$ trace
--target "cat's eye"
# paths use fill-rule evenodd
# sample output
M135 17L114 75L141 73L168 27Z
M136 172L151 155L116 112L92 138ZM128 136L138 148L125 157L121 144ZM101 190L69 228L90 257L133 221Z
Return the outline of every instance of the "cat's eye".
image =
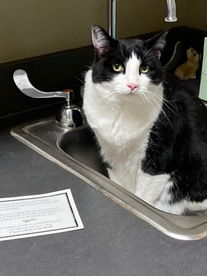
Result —
M140 73L144 74L148 73L150 69L149 66L141 66L140 69Z
M121 72L125 69L124 68L121 64L116 63L118 64L113 64L112 67L115 72Z

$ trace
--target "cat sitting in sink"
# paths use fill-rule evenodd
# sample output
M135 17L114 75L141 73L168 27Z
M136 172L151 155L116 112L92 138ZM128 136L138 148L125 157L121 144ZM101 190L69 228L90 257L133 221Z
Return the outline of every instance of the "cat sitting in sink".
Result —
M92 28L92 39L95 50L94 62L91 69L85 74L84 101L83 107L88 123L93 130L100 146L103 159L108 165L108 172L111 179L140 198L159 209L176 214L184 214L189 211L207 209L207 110L200 100L183 86L178 79L163 72L160 61L161 54L165 46L167 33L163 33L151 39L145 41L137 39L121 40L112 39L105 30L95 24Z

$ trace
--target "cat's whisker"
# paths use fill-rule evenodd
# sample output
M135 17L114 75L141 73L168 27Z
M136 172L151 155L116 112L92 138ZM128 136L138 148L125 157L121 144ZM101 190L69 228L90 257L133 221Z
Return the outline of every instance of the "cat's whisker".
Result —
M175 103L179 101L183 101L183 97L179 98L175 99L177 100L168 100L164 98L162 99L165 101L166 101L174 107L174 105L170 103ZM150 87L146 88L154 94L154 92ZM164 83L168 84L168 83L166 80ZM170 90L174 91L171 89L170 89Z
M158 100L152 96L155 96L151 93L150 93L147 94L147 92L146 92L147 96L148 95L149 99L150 100L156 105L159 107L159 102L155 101ZM169 122L172 127L173 127L173 125L166 113L163 109L162 107L161 110L161 111L166 118Z
M174 105L164 98L162 100L164 105L172 112L177 116L179 116L179 114L177 112L176 113L174 109L176 109ZM160 97L159 96L155 94L154 96L156 97Z
M101 100L106 101L110 101L113 96L117 94L117 92L110 92L112 93L106 96L103 96L101 99Z
M148 110L149 113L151 109L151 107L149 101L149 99L147 95L145 94L147 93L144 93L139 95L142 95L144 97L147 104Z
M145 98L145 95L144 94L140 94L142 100L143 100L146 111L149 111L148 108L147 102Z
M153 90L149 89L148 89L144 91L146 92L144 93L151 93L152 96L157 98L161 103L162 101L164 105L172 112L177 116L179 116L179 114L175 112L175 106L167 100L164 98L163 98L159 95L155 93L154 92Z
M85 81L84 80L79 78L75 76L74 78L79 81L83 84L85 84Z
M169 107L169 105L168 101L163 101L163 104L172 112L177 116L178 116L180 115L173 110L173 109ZM173 106L173 105L172 104L172 106Z

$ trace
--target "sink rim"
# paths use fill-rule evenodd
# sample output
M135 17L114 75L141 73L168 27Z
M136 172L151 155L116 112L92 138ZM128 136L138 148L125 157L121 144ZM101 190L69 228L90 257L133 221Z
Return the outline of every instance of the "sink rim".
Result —
M58 141L63 137L65 133L72 132L88 126L86 125L73 129L74 128L64 128L55 123L53 117L40 120L20 125L15 127L10 131L11 135L29 147L54 163L55 163L81 179L99 191L119 205L167 235L176 239L183 240L197 240L207 236L207 214L199 215L200 216L192 215L186 216L171 214L157 209L140 199L119 185L115 183L100 173L96 171L64 152L58 145ZM54 129L60 132L58 137L55 141L49 142L43 141L42 138L35 135L31 131L32 128L36 128L44 126L44 125L54 127Z

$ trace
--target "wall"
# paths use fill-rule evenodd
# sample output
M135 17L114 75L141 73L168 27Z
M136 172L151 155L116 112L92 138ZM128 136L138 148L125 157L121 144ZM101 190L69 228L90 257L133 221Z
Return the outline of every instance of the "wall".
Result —
M0 63L31 57L37 56L80 47L91 44L90 29L90 25L94 24L98 24L106 28L107 26L107 4L108 0L30 0L0 0L0 16L1 20L0 29ZM117 0L118 6L118 37L126 37L171 27L171 26L182 25L185 20L185 2L189 0L176 0L179 20L176 24L165 23L164 18L166 15L166 0Z
M186 9L187 19L186 19L188 26L202 30L207 30L207 1L205 0L186 0L188 1L186 7Z
M4 62L14 60L41 55L45 54L84 46L90 44L90 26L95 22L106 27L106 19L107 1L103 0L50 0L20 0L16 1L12 0L0 0L0 16L1 20L0 29L0 62Z

